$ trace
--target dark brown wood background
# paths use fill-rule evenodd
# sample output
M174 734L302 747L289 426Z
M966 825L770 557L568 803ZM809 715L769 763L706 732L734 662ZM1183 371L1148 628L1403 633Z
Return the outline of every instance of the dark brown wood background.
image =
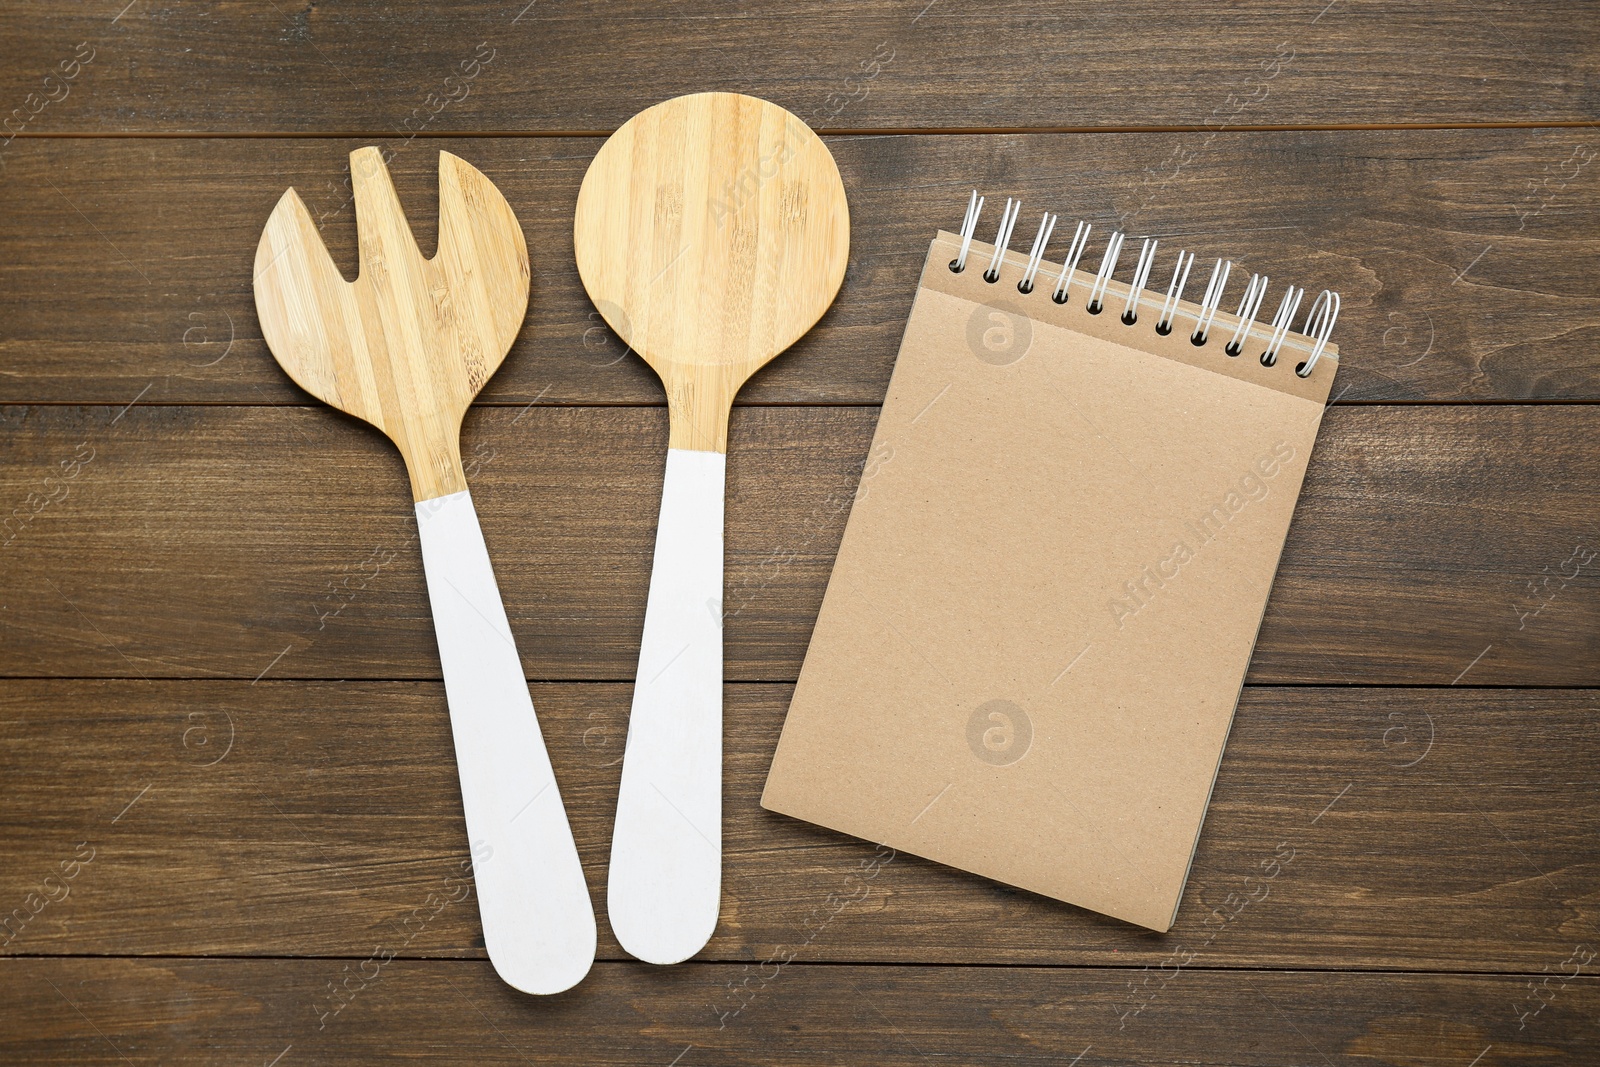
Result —
M1336 1L995 5L975 1L394 3L0 3L0 111L10 109L0 161L0 906L0 1062L24 1064L905 1064L1382 1064L1417 1067L1600 1062L1600 598L1600 47L1600 22L1586 3ZM1161 936L905 856L872 868L873 847L760 811L756 800L828 574L930 233L955 226L970 188L1048 209L1344 295L1341 367L1175 928ZM425 252L435 240L437 150L460 153L503 189L527 231L536 281L526 328L464 427L476 498L601 917L609 836L667 432L659 385L599 324L573 269L570 222L579 181L602 136L649 103L704 88L752 92L788 107L827 135L851 196L854 248L839 302L810 335L749 385L733 420L728 504L726 874L721 927L698 960L666 970L629 962L602 923L600 962L573 992L536 1000L500 985L484 957L475 908L446 882L466 853L445 708L401 461L376 433L309 402L269 359L252 308L250 266L260 228L285 186L298 187L347 273L356 265L346 159L355 146L382 144Z

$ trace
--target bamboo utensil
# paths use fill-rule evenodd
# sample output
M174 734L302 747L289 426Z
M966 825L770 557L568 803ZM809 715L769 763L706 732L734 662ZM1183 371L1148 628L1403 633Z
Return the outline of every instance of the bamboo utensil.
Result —
M401 451L409 474L450 714L486 948L498 973L509 984L528 993L556 993L578 982L592 965L597 937L593 908L461 465L459 431L467 406L504 358L525 316L530 272L523 234L508 204L487 177L452 154L440 152L440 211L437 254L425 261L416 246L378 149L370 147L351 153L351 168L359 234L360 272L354 284L343 281L295 189L286 190L265 226L256 254L254 292L264 337L281 367L308 393L383 430Z
M655 553L613 837L608 888L609 921L622 946L642 960L677 963L703 948L716 926L720 894L723 512L728 421L733 397L750 375L805 334L829 307L843 279L848 252L848 206L837 166L821 140L795 116L773 104L737 93L702 93L668 100L634 116L602 145L581 186L575 221L576 259L586 290L609 324L661 376L669 401L669 443Z

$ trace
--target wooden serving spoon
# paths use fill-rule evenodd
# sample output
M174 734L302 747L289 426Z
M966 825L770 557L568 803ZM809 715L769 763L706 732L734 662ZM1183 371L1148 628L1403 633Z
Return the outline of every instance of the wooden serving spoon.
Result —
M848 207L840 175L828 148L799 119L775 104L733 93L701 93L668 100L633 117L603 144L585 176L576 206L575 241L578 268L589 295L610 325L660 376L668 393L670 434L655 553L611 851L608 898L610 924L623 947L642 960L663 964L683 961L705 945L716 927L720 896L723 517L727 428L733 397L750 375L805 334L830 306L844 277L849 243Z
M256 253L254 293L264 337L281 367L308 393L383 430L401 451L409 473L450 714L486 949L501 978L526 993L555 993L574 985L591 968L597 938L592 904L462 468L459 439L461 420L472 399L500 364L524 320L529 292L529 263L522 231L504 197L484 175L454 155L440 152L440 211L437 255L428 261L420 255L378 149L368 146L350 155L361 259L357 281L345 283L294 188L284 193L267 223Z

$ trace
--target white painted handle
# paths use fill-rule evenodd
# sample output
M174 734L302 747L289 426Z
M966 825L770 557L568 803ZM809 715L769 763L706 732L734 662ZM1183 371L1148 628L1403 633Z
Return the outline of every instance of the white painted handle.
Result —
M525 993L552 994L572 987L591 969L596 947L596 922L584 876L470 495L464 491L416 504L419 535L447 695L479 907L488 955L501 979Z
M622 773L609 870L608 909L611 926L623 948L640 959L657 964L680 963L707 944L716 926L720 899L722 736L722 608L725 459L724 453L669 449L651 580Z

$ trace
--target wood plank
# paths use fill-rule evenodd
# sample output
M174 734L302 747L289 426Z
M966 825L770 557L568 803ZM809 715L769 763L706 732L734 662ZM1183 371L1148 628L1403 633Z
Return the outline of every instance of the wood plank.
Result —
M1598 35L1582 3L1473 5L1457 0L1424 6L1249 2L1218 9L1136 0L1112 10L1086 3L1000 9L972 0L875 0L844 5L692 3L666 9L643 2L535 6L480 0L406 12L339 5L219 5L192 11L142 3L75 5L40 17L23 3L4 4L8 38L0 96L21 109L17 123L40 106L25 94L63 94L42 80L83 41L95 50L64 98L32 116L27 132L526 131L609 130L660 98L704 90L756 90L817 125L830 128L1123 127L1144 125L1537 122L1593 120Z
M8 461L0 471L8 543L0 573L0 676L438 678L439 672L404 474L398 455L371 429L322 408L153 406L0 408ZM1600 599L1594 596L1600 472L1591 461L1600 407L1491 405L1334 408L1325 423L1259 639L1251 681L1339 684L1595 685L1600 675ZM466 419L463 454L527 674L535 680L631 680L636 664L667 436L662 408L476 408ZM734 412L729 468L726 650L729 681L796 678L875 423L875 408L745 407Z
M1548 1005L1520 1029L1514 1011L1529 995L1525 977L1353 973L1177 971L1147 1010L1123 1023L1130 995L1127 969L936 968L688 966L650 970L631 964L602 964L576 989L553 999L527 998L502 985L485 962L359 960L9 960L0 962L0 986L12 1011L0 1032L0 1056L33 1065L272 1064L391 1062L399 1049L413 1063L635 1065L867 1063L911 1067L946 1061L963 1064L1240 1064L1385 1064L1418 1067L1470 1064L1583 1062L1596 1041L1600 985L1589 975L1549 980ZM330 984L345 982L353 992L339 1013L323 1019ZM749 1004L736 1018L722 1016L737 990Z
M733 685L727 689L724 897L720 928L702 958L749 963L760 960L1161 967L1180 953L1186 966L1542 972L1583 943L1598 947L1600 737L1593 728L1600 691L1248 688L1238 713L1176 926L1164 936L760 810L758 799L791 690L787 685ZM436 683L150 682L0 682L0 770L9 800L0 818L0 901L10 913L6 954L357 956L399 937L401 956L483 956L480 924L457 876L467 850L442 688ZM532 692L600 914L631 687L623 683L534 685ZM601 958L626 959L602 922Z
M1235 260L1276 280L1342 291L1340 402L1600 398L1600 169L1600 130L836 137L829 139L852 203L852 257L839 300L813 332L754 379L741 395L747 403L877 403L884 393L928 241L939 227L956 228L969 189L1023 198L1027 215L1013 244L1026 249L1039 210L1086 218L1096 227L1091 263L1108 227L1164 238L1155 284L1164 286L1175 246ZM303 403L262 345L251 292L251 256L272 206L289 184L301 192L347 277L357 261L346 157L360 140L97 140L17 140L5 152L0 204L11 234L0 270L0 304L9 310L0 333L0 401L126 403L147 388L146 402ZM576 277L571 223L579 182L600 141L594 138L390 139L394 179L423 249L433 249L437 209L437 149L449 149L485 171L507 195L527 234L535 274L529 319L507 360L480 398L486 403L662 403L659 382L603 326Z

